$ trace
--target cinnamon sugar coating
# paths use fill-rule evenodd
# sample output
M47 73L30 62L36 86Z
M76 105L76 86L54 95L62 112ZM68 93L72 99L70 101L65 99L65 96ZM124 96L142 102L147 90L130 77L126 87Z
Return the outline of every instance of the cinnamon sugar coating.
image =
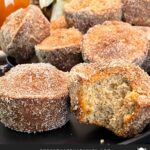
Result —
M31 64L19 65L12 69L4 76L0 78L0 89L1 87L0 96L0 117L1 121L5 126L17 131L30 133L33 132L39 132L46 131L58 128L64 125L68 120L69 111L68 100L68 79L65 73L58 70L53 66L49 64L44 64Z

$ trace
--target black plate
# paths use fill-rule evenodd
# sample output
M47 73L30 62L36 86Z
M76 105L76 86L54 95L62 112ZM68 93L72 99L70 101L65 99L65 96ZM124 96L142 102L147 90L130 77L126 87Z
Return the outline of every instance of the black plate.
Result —
M101 144L100 141L102 140L106 141L103 143L108 144L131 144L135 143L144 144L150 144L150 139L149 141L150 136L149 125L142 134L137 136L137 137L130 139L126 139L120 138L116 136L111 132L103 128L101 128L89 125L85 125L78 123L78 121L72 116L69 118L71 119L66 125L59 129L41 133L31 134L16 132L9 129L0 124L0 144L14 144L18 143L23 144L37 144L35 143L42 144Z

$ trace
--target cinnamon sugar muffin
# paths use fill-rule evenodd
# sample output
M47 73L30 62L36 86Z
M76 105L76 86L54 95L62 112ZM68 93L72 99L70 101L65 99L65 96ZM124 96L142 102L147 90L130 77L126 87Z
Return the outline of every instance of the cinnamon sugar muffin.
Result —
M72 0L70 3L66 4L65 9L65 14L66 20L69 26L73 26L77 28L82 32L84 33L91 27L97 24L100 24L107 20L121 20L122 14L122 5L121 0L82 0Z
M104 62L110 62L112 61L121 59L130 63L134 63L141 66L146 58L148 53L149 46L149 42L145 36L143 36L143 32L137 29L130 25L130 24L119 21L107 21L101 25L97 25L89 29L89 31L84 36L82 46L82 50L83 58L85 62L100 62L104 64L106 63Z
M150 26L150 0L122 0L123 4L123 12L125 21L131 24L135 25Z
M29 59L33 57L35 52L34 50L34 46L39 43L43 40L48 36L50 35L50 27L49 22L45 17L42 12L37 6L33 5L29 5L28 7L24 9L20 9L8 16L6 20L2 26L0 30L0 44L2 49L7 55L15 58L17 62L17 63L21 63L28 62L28 58Z
M83 61L82 60L80 45L82 40L82 35L77 29L73 28L67 29L63 28L61 29L51 30L51 35L48 37L41 43L35 46L36 54L40 61L41 62L51 63L51 64L55 66L59 69L64 71L68 71L75 65Z
M58 70L53 66L49 64L44 64L29 64L19 65L13 68L4 76L0 78L0 120L5 126L17 131L30 133L33 132L41 132L50 130L58 128L63 126L68 120L69 111L68 100L68 79L64 73Z
M92 124L109 129L117 135L121 137L131 137L136 135L141 132L150 121L150 79L148 75L142 69L137 66L133 64L128 64L121 62L120 65L117 61L115 64L111 63L103 65L95 64L80 64L74 67L73 68L70 73L70 81L71 81L69 90L71 101L71 109L77 118L81 123Z

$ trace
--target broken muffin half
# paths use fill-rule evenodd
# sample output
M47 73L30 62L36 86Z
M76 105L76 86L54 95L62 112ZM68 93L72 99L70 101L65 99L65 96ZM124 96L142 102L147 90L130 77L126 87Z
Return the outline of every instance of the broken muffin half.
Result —
M97 64L80 64L76 66L71 70L70 79L71 80L70 87L71 106L72 110L77 118L80 122L85 123L92 124L107 128L112 131L117 135L123 137L131 137L136 135L141 132L150 121L150 86L149 88L150 81L149 76L141 69L139 67L132 64L120 63L122 64L108 64L103 67Z

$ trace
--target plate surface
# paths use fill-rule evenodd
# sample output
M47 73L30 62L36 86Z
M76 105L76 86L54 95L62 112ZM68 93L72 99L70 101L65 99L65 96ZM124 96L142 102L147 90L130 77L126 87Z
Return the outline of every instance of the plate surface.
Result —
M41 133L33 134L22 133L13 131L5 127L3 126L5 125L0 124L0 144L13 144L17 143L30 144L37 144L35 143L42 144L100 144L100 140L104 140L106 145L107 144L120 144L118 143L125 144L135 143L144 144L150 144L150 130L149 132L150 127L147 127L143 133L135 138L130 139L126 139L120 138L116 136L111 132L103 128L101 128L89 125L85 125L78 123L78 122L72 115L69 122L66 125L59 129Z

